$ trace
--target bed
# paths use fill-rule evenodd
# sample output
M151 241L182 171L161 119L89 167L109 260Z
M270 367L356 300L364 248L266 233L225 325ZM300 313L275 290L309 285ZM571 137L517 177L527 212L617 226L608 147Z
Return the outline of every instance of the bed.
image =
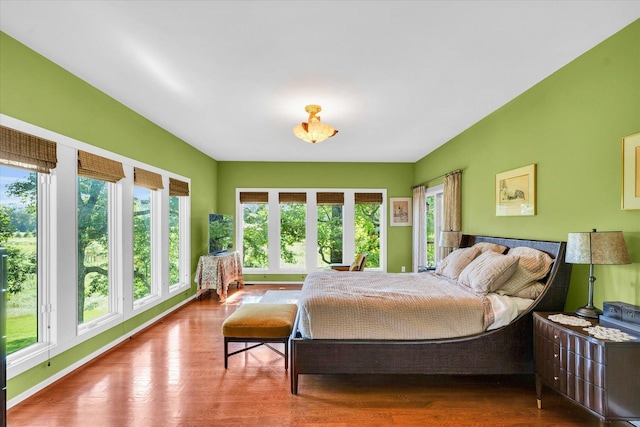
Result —
M539 280L537 296L524 308L519 309L517 315L505 325L490 329L486 325L494 320L485 318L487 301L481 298L482 319L477 320L478 313L469 313L481 326L473 326L477 331L458 331L456 337L419 338L415 339L409 335L397 340L388 335L394 331L381 331L379 336L361 338L359 334L346 333L334 325L316 327L307 323L310 312L318 319L322 319L310 304L305 295L314 294L307 290L307 280L303 286L298 317L290 340L291 368L291 394L298 394L299 376L305 374L443 374L447 375L534 374L533 355L533 311L564 311L571 270L571 265L564 262L566 244L562 242L528 240L468 235L463 235L460 248L470 248L483 245L499 245L504 247L507 255L516 248L530 248L548 255L552 262L546 275ZM347 326L362 313L350 318L345 313L333 316ZM334 272L335 275L357 275L362 273ZM335 335L331 335L330 329L336 330Z

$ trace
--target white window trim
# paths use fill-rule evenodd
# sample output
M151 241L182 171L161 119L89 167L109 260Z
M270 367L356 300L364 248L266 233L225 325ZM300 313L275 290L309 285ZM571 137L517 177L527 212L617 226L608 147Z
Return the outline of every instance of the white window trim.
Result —
M38 282L46 288L39 303L40 309L45 311L49 318L49 325L40 322L48 337L47 342L39 343L14 353L7 358L7 378L11 379L88 340L175 296L178 291L189 289L190 273L190 196L181 197L181 203L185 206L184 225L181 229L181 261L184 268L182 288L169 292L167 287L162 286L158 295L134 311L132 297L125 297L132 288L132 249L129 244L132 240L132 207L128 206L126 201L133 200L133 168L138 167L158 173L168 182L169 177L192 184L190 179L128 158L0 113L0 123L5 126L46 139L54 141L58 144L58 166L51 172L48 193L49 200L37 205L46 210L38 222L46 221L48 228L38 232L39 245L43 245L38 264L39 273ZM69 248L69 236L76 236L77 228L76 193L67 191L77 182L77 149L122 162L126 176L116 184L118 189L117 227L115 251L117 301L118 313L106 318L79 334L77 322L77 299L73 296L77 295L77 260L74 249ZM168 197L168 185L162 191L161 200ZM166 213L162 211L161 215L168 215L168 208Z
M248 274L306 274L319 269L316 256L317 242L317 209L316 196L318 192L340 192L344 194L343 217L343 263L348 264L354 262L355 250L355 193L382 193L382 199L380 217L380 267L367 269L378 271L386 271L387 264L386 253L386 228L387 220L386 216L387 204L386 189L301 188L236 188L236 245L242 253L243 237L243 210L239 197L241 192L268 192L269 196L268 206L269 210L268 229L269 263L267 268L251 268L243 267L243 273ZM280 207L278 194L282 192L305 192L307 196L306 237L306 269L280 267Z

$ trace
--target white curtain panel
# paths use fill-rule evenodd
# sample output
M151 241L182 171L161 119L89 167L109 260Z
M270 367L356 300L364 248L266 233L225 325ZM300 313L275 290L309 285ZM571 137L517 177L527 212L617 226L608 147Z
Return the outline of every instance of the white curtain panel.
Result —
M418 267L427 265L426 231L426 190L423 184L413 188L413 258L412 262L413 268L413 272L418 272Z

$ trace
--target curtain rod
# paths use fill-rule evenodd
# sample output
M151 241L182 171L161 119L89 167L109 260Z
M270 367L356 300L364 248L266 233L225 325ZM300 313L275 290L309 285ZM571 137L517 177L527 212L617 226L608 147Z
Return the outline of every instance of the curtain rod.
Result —
M424 186L430 182L447 176L453 174L458 173L462 173L462 169L457 169L452 171L451 171L427 180L413 186L412 189L417 187Z

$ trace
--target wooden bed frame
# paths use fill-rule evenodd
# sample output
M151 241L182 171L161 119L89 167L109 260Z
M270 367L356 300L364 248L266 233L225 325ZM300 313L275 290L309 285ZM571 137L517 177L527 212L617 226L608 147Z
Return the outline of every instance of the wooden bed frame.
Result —
M291 394L298 394L298 377L302 374L434 374L457 375L514 374L533 374L533 311L564 311L572 264L565 263L566 242L541 241L464 235L460 247L468 247L480 242L496 243L511 248L519 246L531 247L547 253L556 259L545 281L546 287L530 308L505 327L475 335L460 338L411 341L365 340L303 339L298 330L296 321L290 341L291 369Z

